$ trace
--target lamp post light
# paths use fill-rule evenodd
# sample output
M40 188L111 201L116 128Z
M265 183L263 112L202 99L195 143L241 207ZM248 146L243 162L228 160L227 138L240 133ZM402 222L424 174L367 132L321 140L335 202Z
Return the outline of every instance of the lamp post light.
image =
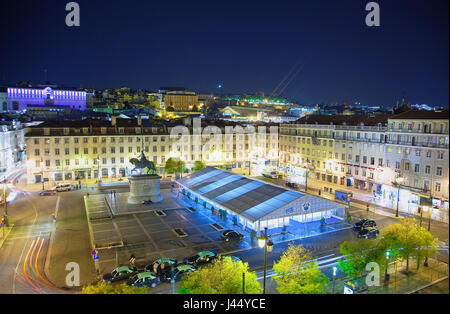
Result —
M98 168L97 170L98 182L100 185L101 181L100 166L100 160L98 155L96 160L97 162L97 168Z
M390 252L388 249L386 252L386 260L385 275L385 282L388 282L389 280L390 275L388 273L388 264L390 253Z
M404 180L404 178L402 177L398 177L395 179L395 183L396 182L398 186L397 201L396 212L396 216L394 217L399 217L399 202L400 192L401 184Z
M9 222L7 208L7 196L6 181L6 177L4 177L3 180L3 191L4 209L4 216L2 220L2 224L3 222L6 227L9 227Z
M337 267L335 266L333 266L333 275L332 290L332 294L334 294L335 288L335 279L337 272Z
M272 241L268 240L268 231L267 233L268 228L266 226L264 229L264 236L259 237L258 240L258 246L261 248L265 247L264 248L264 269L263 288L263 294L265 294L266 278L266 269L267 253L271 253L273 248L273 244Z
M310 166L309 162L305 162L304 161L303 166L305 169L305 192L307 192L307 183L309 171Z

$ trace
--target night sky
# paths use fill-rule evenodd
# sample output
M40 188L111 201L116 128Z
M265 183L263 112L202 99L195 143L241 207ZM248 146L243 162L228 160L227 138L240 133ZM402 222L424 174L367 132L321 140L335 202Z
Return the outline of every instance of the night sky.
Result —
M0 84L14 84L23 80L39 83L44 82L44 69L48 70L48 80L55 84L78 87L126 87L156 90L161 86L183 86L197 92L218 92L217 85L223 83L223 93L251 93L261 91L270 95L290 70L297 75L283 91L282 95L300 103L353 103L394 105L405 92L409 102L443 106L448 106L449 62L449 0L391 0L377 1L381 9L381 26L368 28L365 23L367 0L262 1L242 0L177 1L171 0L131 0L123 1L78 0L81 10L81 27L66 27L66 0L2 0L0 6Z

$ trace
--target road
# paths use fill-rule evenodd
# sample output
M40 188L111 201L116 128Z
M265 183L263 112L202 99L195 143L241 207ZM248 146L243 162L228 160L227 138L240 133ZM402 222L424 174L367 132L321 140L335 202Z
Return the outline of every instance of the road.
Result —
M69 291L60 288L65 286L66 264L74 261L80 265L81 279L81 285L88 284L95 280L96 276L90 253L90 242L83 201L84 191L61 193L56 196L39 196L38 192L26 192L11 183L7 188L17 191L16 199L8 206L10 221L15 225L0 251L0 293L61 293ZM296 245L301 244L312 252L313 258L326 259L334 258L340 255L339 247L342 242L355 240L357 236L350 230L344 230L316 237L278 243L274 247L273 252L267 256L267 266L269 270L274 261L278 260L283 252L291 243ZM263 250L257 248L230 253L249 263L250 268L256 271L261 277L263 266ZM386 216L371 212L367 213L360 205L356 204L349 209L354 219L367 218L375 218L380 229L388 225L398 222L398 218ZM55 225L52 221L51 215L56 212L57 216L57 226L55 235L58 239L52 247L52 258L49 262L50 270L46 275L44 268L49 246L51 232ZM448 243L448 225L432 222L431 231L441 242ZM170 284L164 283L149 291L156 293L170 293L174 290ZM448 263L448 249L440 253L439 258ZM92 195L100 192L90 191ZM268 291L273 288L268 285Z
M77 262L80 266L80 278L81 284L91 283L95 275L95 271L90 260L89 239L82 198L83 192L79 191L64 193L60 193L56 196L40 196L38 191L23 191L11 181L8 185L10 191L17 191L17 197L8 206L8 212L10 224L14 225L10 233L0 249L0 293L15 294L57 293L68 292L60 288L64 286L67 272L64 268L68 262ZM47 258L52 231L58 233L58 239L53 246L52 254L55 258L51 260ZM55 214L56 222L51 221L53 212ZM45 262L48 262L48 272L45 271Z

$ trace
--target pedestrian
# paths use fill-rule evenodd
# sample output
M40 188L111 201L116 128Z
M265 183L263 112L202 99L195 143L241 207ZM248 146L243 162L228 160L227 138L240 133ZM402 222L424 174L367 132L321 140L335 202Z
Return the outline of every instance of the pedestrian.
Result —
M367 202L366 209L367 213L369 213L369 205Z
M130 257L129 261L131 266L134 267L135 267L136 258L134 254L133 253Z
M318 194L320 197L321 193L321 189L318 190Z
M89 193L87 191L87 198L89 198Z

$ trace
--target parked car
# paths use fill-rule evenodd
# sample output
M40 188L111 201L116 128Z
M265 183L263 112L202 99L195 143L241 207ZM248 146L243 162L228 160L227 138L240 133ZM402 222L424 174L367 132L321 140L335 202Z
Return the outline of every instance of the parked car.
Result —
M369 227L365 227L358 232L357 236L358 238L362 238L363 237L367 239L370 238L376 238L379 234L379 230L375 229L377 228Z
M59 192L70 191L74 189L74 185L70 183L61 183L63 184L58 184L55 188L55 190Z
M111 273L104 274L102 278L103 280L104 281L110 283L118 281L127 279L137 273L137 269L129 266L123 266L115 268Z
M353 230L358 231L366 227L375 227L376 225L376 224L375 220L369 219L362 219L362 220L358 222L353 225Z
M295 189L299 188L299 185L295 183L290 182L286 182L286 186L291 188Z
M243 238L243 234L241 234L233 230L225 230L222 234L221 236L222 240L227 241L238 240L242 240Z
M275 171L266 172L268 171L262 173L263 176L268 178L277 179L279 176L277 172Z
M184 259L183 262L185 264L192 265L196 267L206 264L213 263L217 257L218 256L214 253L210 251L202 251L197 254L190 257Z
M127 284L130 286L137 287L141 287L145 286L150 287L154 287L160 283L160 278L156 276L156 275L150 272L143 272L137 274L133 276L127 280Z
M164 273L167 269L171 269L172 266L176 266L177 264L177 259L175 258L162 258L156 260L152 263L144 267L144 271L147 272L152 272L156 274L156 275L160 275Z
M225 260L231 260L235 262L239 262L243 260L242 259L236 256L223 256L222 258Z
M173 280L178 281L185 275L197 270L196 269L195 267L191 265L186 265L182 264L177 266L173 269L173 273L171 269L167 269L164 274L163 276L163 280L169 282L171 281L172 275L173 275Z
M47 190L40 192L39 195L42 196L53 196L57 194L57 191L55 190Z

